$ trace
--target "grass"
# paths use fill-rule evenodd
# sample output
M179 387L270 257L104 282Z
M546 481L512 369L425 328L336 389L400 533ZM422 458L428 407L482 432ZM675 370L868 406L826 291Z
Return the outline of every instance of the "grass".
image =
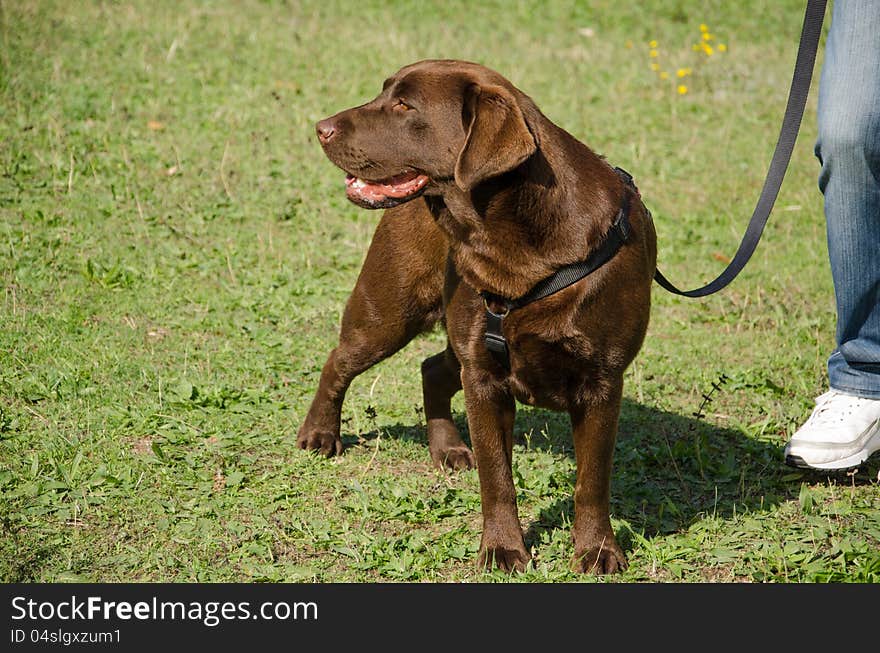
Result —
M323 157L312 133L315 120L374 96L386 75L408 62L429 57L466 58L497 68L533 97L549 117L635 176L657 223L661 267L674 282L690 288L714 276L734 250L757 195L778 131L800 27L802 2L496 2L187 2L21 2L0 4L0 580L9 581L581 581L568 571L574 466L567 417L520 407L514 470L523 526L536 558L532 569L514 577L480 571L473 564L481 530L476 472L443 475L430 467L420 403L419 361L443 347L441 332L422 337L354 382L344 411L345 456L328 461L295 450L294 442L378 217L345 201L339 172ZM675 298L656 287L648 341L628 373L612 489L612 518L631 565L611 582L880 582L880 491L876 458L848 477L803 473L784 467L780 450L826 384L824 361L833 346L834 307L816 176L814 90L788 175L761 246L743 276L723 293L701 301ZM684 95L650 68L649 40L665 70L692 67ZM702 22L729 48L709 58L691 49ZM456 398L457 419L465 426L462 400Z

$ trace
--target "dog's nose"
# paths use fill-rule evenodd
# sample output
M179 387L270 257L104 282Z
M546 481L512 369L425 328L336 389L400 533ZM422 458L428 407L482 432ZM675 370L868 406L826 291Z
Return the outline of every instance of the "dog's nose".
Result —
M328 143L338 132L338 127L330 118L319 121L316 125L316 129L317 135L321 143Z

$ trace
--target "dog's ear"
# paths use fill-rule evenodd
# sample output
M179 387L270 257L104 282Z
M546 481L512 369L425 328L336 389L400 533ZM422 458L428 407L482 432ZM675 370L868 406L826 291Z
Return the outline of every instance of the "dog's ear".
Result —
M467 134L464 145L458 157L454 171L455 185L467 192L483 181L513 169L531 156L538 149L535 139L529 130L517 101L508 90L500 86L472 84L465 89L462 117Z

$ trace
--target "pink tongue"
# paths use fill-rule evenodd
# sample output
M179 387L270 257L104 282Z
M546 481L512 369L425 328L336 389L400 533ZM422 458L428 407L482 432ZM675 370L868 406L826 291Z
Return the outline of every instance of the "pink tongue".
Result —
M368 199L380 201L389 197L396 198L406 197L420 188L427 179L415 172L407 172L379 182L369 182L349 176L346 180L349 192Z
M386 195L393 197L402 197L407 195L414 191L418 186L419 175L413 173L409 173L394 177L388 180L380 186Z

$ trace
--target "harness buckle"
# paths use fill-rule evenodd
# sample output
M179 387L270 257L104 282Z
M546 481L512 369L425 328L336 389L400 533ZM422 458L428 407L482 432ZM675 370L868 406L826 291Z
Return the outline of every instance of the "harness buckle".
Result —
M484 333L484 341L487 349L491 352L502 355L506 357L508 356L508 348L506 339L502 335L493 333Z

